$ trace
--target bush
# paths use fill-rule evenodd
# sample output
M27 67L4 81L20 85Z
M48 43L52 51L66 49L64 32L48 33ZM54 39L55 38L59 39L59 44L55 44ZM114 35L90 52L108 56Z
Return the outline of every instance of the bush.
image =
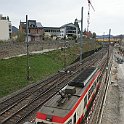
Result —
M17 42L24 42L25 40L25 33L19 31L17 34Z

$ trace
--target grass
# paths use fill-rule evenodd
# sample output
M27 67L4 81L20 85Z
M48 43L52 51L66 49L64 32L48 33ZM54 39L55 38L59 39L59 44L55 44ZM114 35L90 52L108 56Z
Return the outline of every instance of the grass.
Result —
M64 66L65 61L66 61L66 65L68 65L74 61L78 56L80 51L79 47L75 46L69 48L64 51L65 50L56 50L51 52L43 53L45 54L30 55L29 58L29 65L30 67L29 74L31 78L30 79L32 80L28 81L26 79L26 63L27 61L26 56L21 57L17 57L6 60L0 60L0 98L9 94L13 92L22 88L31 83L38 82L36 81L41 80L52 74L56 73L59 70L65 67ZM66 60L65 59L66 57Z
M29 58L29 65L30 67L29 74L31 78L31 80L29 81L26 80L26 56L21 57L17 57L6 60L1 60L0 63L0 97L6 96L7 95L29 84L45 78L46 77L52 74L56 73L56 72L64 67L64 51L58 50L56 51L54 51L42 54L34 55L30 55ZM70 54L72 53L72 48L67 49L69 50L66 50L66 57L68 57L68 59L66 59L68 65L69 64L76 58L76 53L74 54ZM77 48L73 48L74 49L73 50Z

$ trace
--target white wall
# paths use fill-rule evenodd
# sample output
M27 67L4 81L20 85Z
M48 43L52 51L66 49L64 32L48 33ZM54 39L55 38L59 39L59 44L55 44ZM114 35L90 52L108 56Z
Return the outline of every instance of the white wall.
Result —
M9 38L9 24L8 20L0 20L0 40L8 40Z
M65 28L60 28L60 37L63 38L64 38L64 37L66 34L66 28L64 27Z

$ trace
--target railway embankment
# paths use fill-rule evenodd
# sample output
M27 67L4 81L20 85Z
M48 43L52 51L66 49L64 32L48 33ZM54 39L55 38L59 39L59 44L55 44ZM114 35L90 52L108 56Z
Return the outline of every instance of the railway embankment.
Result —
M26 55L26 44L24 43L4 43L0 45L0 69L1 67L0 76L0 86L1 84L0 93L0 98L18 90L26 86L36 82L42 80L51 75L66 67L75 61L79 60L80 49L79 48L79 44L72 41L69 42L66 50L64 50L63 43L65 42L55 41L47 42L46 44L45 40L43 43L41 42L30 43L29 48L29 57L22 55ZM100 45L96 43L98 45L89 45L85 42L87 44L83 44L85 49L83 49L83 53L86 51L91 50L91 52L87 52L89 54L85 54L86 56L83 56L83 58L87 56L91 53L93 52L94 54L94 46L97 50ZM28 59L29 61L29 74L30 80L27 80L27 74L26 70L28 66L27 63L26 65ZM93 41L92 44L96 44ZM47 52L50 51L53 50L52 52ZM58 49L56 50L53 49ZM43 54L40 53L45 53Z

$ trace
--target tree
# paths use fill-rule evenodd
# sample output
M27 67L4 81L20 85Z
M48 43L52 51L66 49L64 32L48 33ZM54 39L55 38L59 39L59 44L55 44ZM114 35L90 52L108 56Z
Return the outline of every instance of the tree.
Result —
M83 32L83 35L87 35L86 27Z
M17 42L24 42L25 40L25 33L23 32L18 31L17 36Z
M74 24L78 29L78 33L80 33L80 29L79 26L78 21L79 20L75 19Z
M95 39L96 38L96 34L97 33L93 32L92 37L93 38Z

